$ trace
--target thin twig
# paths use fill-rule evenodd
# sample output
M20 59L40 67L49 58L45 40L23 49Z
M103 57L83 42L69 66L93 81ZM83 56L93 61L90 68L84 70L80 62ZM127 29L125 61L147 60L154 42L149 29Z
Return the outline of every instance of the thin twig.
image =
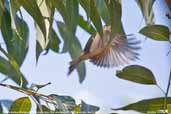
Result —
M156 85L161 91L164 95L166 94L164 90L157 84Z
M35 99L35 97L31 95L32 96L30 96L35 103L38 107L41 113L43 113L43 111L42 107L39 102Z
M4 79L0 81L0 83L4 83L5 81L9 79L9 77L5 77Z
M4 84L0 83L0 86L6 87L10 89L12 89L25 94L29 96L35 96L39 98L40 98L40 99L52 104L56 104L53 100L49 99L50 98L46 95L39 93L35 92L34 90L28 89L23 88L11 85L7 84Z

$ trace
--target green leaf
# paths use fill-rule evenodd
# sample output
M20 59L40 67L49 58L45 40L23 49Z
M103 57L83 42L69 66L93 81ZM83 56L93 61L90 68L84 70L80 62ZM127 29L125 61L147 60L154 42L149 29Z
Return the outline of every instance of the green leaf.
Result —
M3 10L4 8L4 0L1 0L0 3L0 9Z
M10 63L11 62L9 62L0 56L0 72L8 77L13 80L16 84L20 85L20 77L15 69ZM23 85L25 88L28 83L24 76L23 75L22 73Z
M1 26L1 21L3 16L2 16L5 9L4 4L4 0L0 0L0 28Z
M101 19L99 13L97 9L96 4L94 0L90 0L90 18L96 28L97 32L101 35L99 36L103 36L103 31Z
M3 109L0 101L0 114L3 114Z
M170 114L171 112L171 104L168 104L167 106L168 114Z
M71 32L75 33L76 32L76 28L78 23L78 18L79 14L78 9L78 4L77 0L66 0L66 7L68 14L69 18L69 22L66 23L69 23L68 27Z
M49 14L49 19L50 23L52 23L54 19L55 7L52 1L53 0L45 0L48 11L48 12L50 15Z
M49 34L49 42L47 48L46 46L46 50L47 52L46 53L50 50L49 49L53 50L55 52L59 52L59 48L60 40L56 32L52 29ZM39 57L44 50L42 49L38 41L36 41L36 62L38 62Z
M110 25L110 18L108 10L104 0L96 0L97 8L100 15L104 21L106 25Z
M146 25L153 25L154 23L154 13L152 8L155 1L156 0L135 0L138 5L140 8L142 13L145 20Z
M51 0L55 8L57 8L58 11L61 15L66 24L69 25L70 21L69 18L66 7L65 6L63 2L63 0Z
M112 31L112 35L118 34L125 35L125 34L122 24L121 18L122 14L121 5L121 1L119 0L105 0L106 6L107 6L110 18L110 23Z
M49 37L52 31L53 31L52 26L54 18L55 10L55 8L52 1L50 0L46 0L45 3L46 1L47 8L49 12L49 19L48 17L50 25L49 29L48 38L50 41L50 37Z
M50 40L48 45L47 48L53 50L55 52L59 52L59 48L60 40L56 32L52 29L50 32L49 37Z
M15 4L15 5L19 7L19 6L23 6L23 7L32 17L38 25L40 28L45 38L46 38L47 34L46 32L46 28L44 18L42 15L38 5L37 4L36 0L14 0L16 1Z
M72 59L75 59L80 56L81 51L82 49L81 50L81 45L76 36L68 30L65 24L61 22L57 22L57 23L59 30L60 33L64 41L63 53L65 52L69 52L71 56ZM84 62L83 62L77 67L77 71L79 75L79 80L81 84L84 80L86 75L86 70Z
M79 18L79 26L89 33L90 34L92 34L96 32L93 26L91 24L90 25L88 21L84 20L83 16L80 15Z
M38 58L39 60L40 55L43 51L43 50L40 45L38 41L36 41L36 63L38 63Z
M88 17L90 17L90 0L78 0L80 4L87 14Z
M24 80L21 72L19 66L13 57L9 54L2 48L1 47L0 45L0 50L5 56L6 57L8 58L10 64L15 70L17 74L17 75L20 79L20 87L23 87L24 81L23 83Z
M2 22L1 31L5 42L7 47L7 50L12 57L16 60L19 65L20 66L21 66L25 58L28 51L28 38L29 30L27 25L26 22L18 17L16 17L16 23L17 31L13 29L12 30L11 24L10 15L8 11L6 10L3 15Z
M118 71L117 70L116 76L119 78L130 81L142 84L156 84L156 81L154 76L152 72L148 69L142 66L134 65L130 65L132 66L128 66L123 69L124 70Z
M73 109L76 105L75 101L72 97L68 96L62 96L54 94L50 94L48 97L52 100L56 101L57 105L58 105L57 109L60 111L72 111Z
M43 16L46 17L45 21L45 25L47 33L46 32L47 36L44 36L44 35L41 30L39 26L36 26L36 32L37 30L36 36L37 34L36 49L36 62L38 62L38 59L40 55L44 50L48 50L50 48L55 51L58 51L58 45L55 45L59 43L58 40L58 39L54 39L55 35L55 33L52 33L52 26L53 20L55 9L55 7L53 3L53 0L45 0L47 1L38 0L37 3ZM57 35L56 37L57 38Z
M20 114L29 114L29 113L31 109L31 102L29 98L27 97L22 97L20 98L15 100L11 106L9 110L9 113L7 114L13 114L13 112L16 112Z
M18 7L15 6L15 2L13 1L9 3L9 10L11 18L11 28L17 31L16 32L19 32L17 30L16 23L16 18L17 14L16 16L17 10Z
M89 18L90 18L92 22L95 27L97 32L102 36L103 36L103 32L101 19L97 8L96 4L94 0L79 0L80 5L83 7L88 17Z
M42 50L45 50L47 46L47 44L49 41L49 39L45 37L44 36L42 32L41 31L41 30L37 24L36 27L36 42L38 42ZM45 39L46 39L46 40L45 41Z
M65 105L66 104L61 103L63 102L58 98L58 95L54 94L52 94L48 96L49 98L50 99L54 101L56 105L55 106L55 111L57 111L68 112L69 111Z
M142 113L155 112L159 112L160 110L164 110L164 102L165 98L163 97L159 98L156 98L144 100L136 102L137 103L130 104L126 106L120 108L112 109L115 110L123 110L127 111L128 110L132 110L137 111ZM171 97L167 98L167 104L170 104L171 102Z
M139 33L140 33L154 40L163 41L168 41L169 39L169 28L163 25L149 25L151 26L146 26L139 31Z
M1 27L1 23L3 15L2 17L3 13L3 12L0 8L0 29Z
M35 91L41 90L40 89L45 87L46 86L51 84L51 82L47 82L49 83L42 84L38 84L32 83L30 87L30 89L34 90Z
M39 42L40 45L43 50L45 50L47 47L49 40L49 36L51 29L53 21L54 13L55 8L53 6L51 2L52 1L42 0L44 1L40 0L37 0L37 3L43 17L46 17L44 20L46 32L46 36L45 37L43 32L42 32L40 27L38 26L36 26L37 34L36 32L37 37L36 37L38 42Z
M39 113L44 114L48 114L46 113L52 114L56 114L52 112L55 112L51 110L44 105L40 105L38 106L37 107L37 114L41 114ZM41 107L41 111L40 109Z
M81 109L80 105L76 105L73 109L72 112L75 114L79 114L81 110Z
M10 20L10 16L8 11L6 10L5 10L3 15L2 22L2 29L1 29L3 37L5 41L7 46L7 50L8 50L10 54L7 53L4 49L0 47L0 51L8 58L10 64L15 70L17 74L17 78L18 77L20 78L20 84L21 86L24 82L23 83L24 79L21 79L23 77L20 71L19 65L21 66L22 63L25 57L27 50L27 48L26 51L24 49L24 54L20 52L20 49L18 52L18 47L17 47L18 45L22 47L20 48L24 48L25 48L26 45L24 45L24 47L21 46L23 45L19 44L22 42L18 43L19 42L15 41L16 36L18 36L17 38L19 39L16 40L22 40L18 38L19 37L20 37L16 32L11 29ZM21 55L16 55L14 54L18 53L16 54L21 53ZM15 43L17 42L17 44L14 44L10 42L15 42ZM19 56L22 57L18 59L17 57ZM21 31L24 28L20 28ZM21 35L23 34L25 33L21 33ZM12 47L11 49L8 47ZM13 52L16 51L16 53ZM14 59L15 57L16 59L16 60ZM10 39L11 38L13 39ZM22 41L23 43L23 40ZM20 60L21 59L23 60ZM17 60L19 61L16 61Z
M81 103L81 112L85 112L90 114L94 114L95 112L99 111L100 108L99 107L87 104L83 101Z
M68 96L61 96L57 95L57 98L61 100L62 103L66 106L69 111L70 111L75 107L76 103L75 101L72 97Z

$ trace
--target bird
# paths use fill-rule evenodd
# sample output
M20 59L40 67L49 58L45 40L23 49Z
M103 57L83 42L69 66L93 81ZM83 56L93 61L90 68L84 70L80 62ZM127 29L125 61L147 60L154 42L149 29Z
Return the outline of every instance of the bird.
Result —
M117 67L123 65L128 64L132 61L139 59L139 55L138 50L142 48L138 45L142 42L133 37L128 39L128 38L126 37L131 35L126 35L116 34L112 36L111 26L109 25L105 25L103 28L103 35L102 39L100 35L98 32L88 40L83 51L78 58L70 62L70 64L68 74L69 75L76 69L81 62L89 59L91 63L92 63L97 66L107 68Z

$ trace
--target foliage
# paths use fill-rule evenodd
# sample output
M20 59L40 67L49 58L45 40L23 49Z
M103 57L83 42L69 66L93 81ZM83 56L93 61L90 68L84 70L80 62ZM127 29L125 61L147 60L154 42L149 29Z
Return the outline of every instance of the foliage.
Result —
M14 101L11 106L9 110L9 114L13 114L14 112L21 113L29 113L31 109L31 102L28 97L23 97L21 98L20 98Z
M152 72L148 69L142 66L135 65L131 65L131 66L126 67L121 71L117 71L116 76L122 79L128 80L134 82L142 84L154 84L155 86L156 82L155 78Z
M152 39L160 41L169 41L169 31L168 27L161 25L151 25L146 27L145 27L140 30L139 32L144 35Z
M160 98L148 99L136 102L137 103L130 104L126 106L120 108L114 109L112 110L133 110L144 113L151 113L153 112L160 113L161 110L163 110L164 105L163 103L165 99L164 97L162 98ZM171 99L169 96L167 99L167 103L169 104L171 103Z
M97 32L102 36L103 34L103 22L107 25L111 25L112 36L116 34L126 35L122 22L122 2L121 0L9 0L0 0L0 28L5 45L6 50L0 46L0 52L5 56L0 56L0 72L20 86L15 86L8 84L4 84L0 83L1 86L21 92L27 95L27 97L23 97L18 99L13 102L9 109L9 114L13 112L24 112L29 113L32 106L31 98L36 104L37 108L37 112L46 113L67 112L68 114L72 112L76 114L81 112L94 114L101 108L88 104L83 101L79 104L76 104L74 99L69 96L54 95L56 94L45 95L37 92L39 89L49 84L41 85L33 85L38 88L36 90L31 87L28 87L28 82L24 75L20 70L20 68L24 61L29 49L29 30L28 23L23 19L22 12L22 8L32 17L35 23L36 37L36 59L37 63L42 52L45 51L52 50L57 53L69 53L72 59L78 58L82 50L79 38L76 34L77 27L80 27L92 36ZM166 25L155 24L154 20L153 5L156 0L135 0L139 7L144 18L146 26L140 29L139 33L153 40L169 42L169 38L170 34L169 29ZM154 75L150 69L137 65L130 65L115 73L118 78L142 84L150 85L154 85L160 88L156 80ZM169 103L171 103L168 94L170 86L171 74L170 75L166 91L162 90L166 97L143 100L120 108L116 108L113 110L134 110L140 112L156 111L170 109ZM86 79L86 67L84 62L77 67L77 70L80 84ZM55 20L54 16L57 11L60 14L63 20ZM79 11L79 7L82 7L86 14L87 18L86 20ZM39 101L43 101L48 104L52 104L56 110L53 110L49 107L44 105ZM62 38L64 42L62 52L59 51L59 46ZM5 101L0 100L0 113L4 112L2 106ZM55 22L59 31L59 35L55 30L52 25ZM171 9L170 0L165 0L169 8Z

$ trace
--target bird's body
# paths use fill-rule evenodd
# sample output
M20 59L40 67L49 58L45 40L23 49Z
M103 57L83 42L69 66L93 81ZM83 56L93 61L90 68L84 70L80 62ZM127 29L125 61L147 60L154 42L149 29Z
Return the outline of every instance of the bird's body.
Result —
M129 39L127 40L124 36L120 35L116 35L111 39L110 40L111 31L111 27L109 26L105 26L103 29L103 38L100 37L99 33L96 33L95 37L89 39L83 51L79 57L79 58L70 62L70 65L68 74L69 74L77 67L79 63L85 60L90 59L91 62L96 65L102 67L112 67L127 64L131 61L132 61L138 58L138 54L139 53L135 52L141 48L137 45L141 42L139 41L138 41L134 38Z

